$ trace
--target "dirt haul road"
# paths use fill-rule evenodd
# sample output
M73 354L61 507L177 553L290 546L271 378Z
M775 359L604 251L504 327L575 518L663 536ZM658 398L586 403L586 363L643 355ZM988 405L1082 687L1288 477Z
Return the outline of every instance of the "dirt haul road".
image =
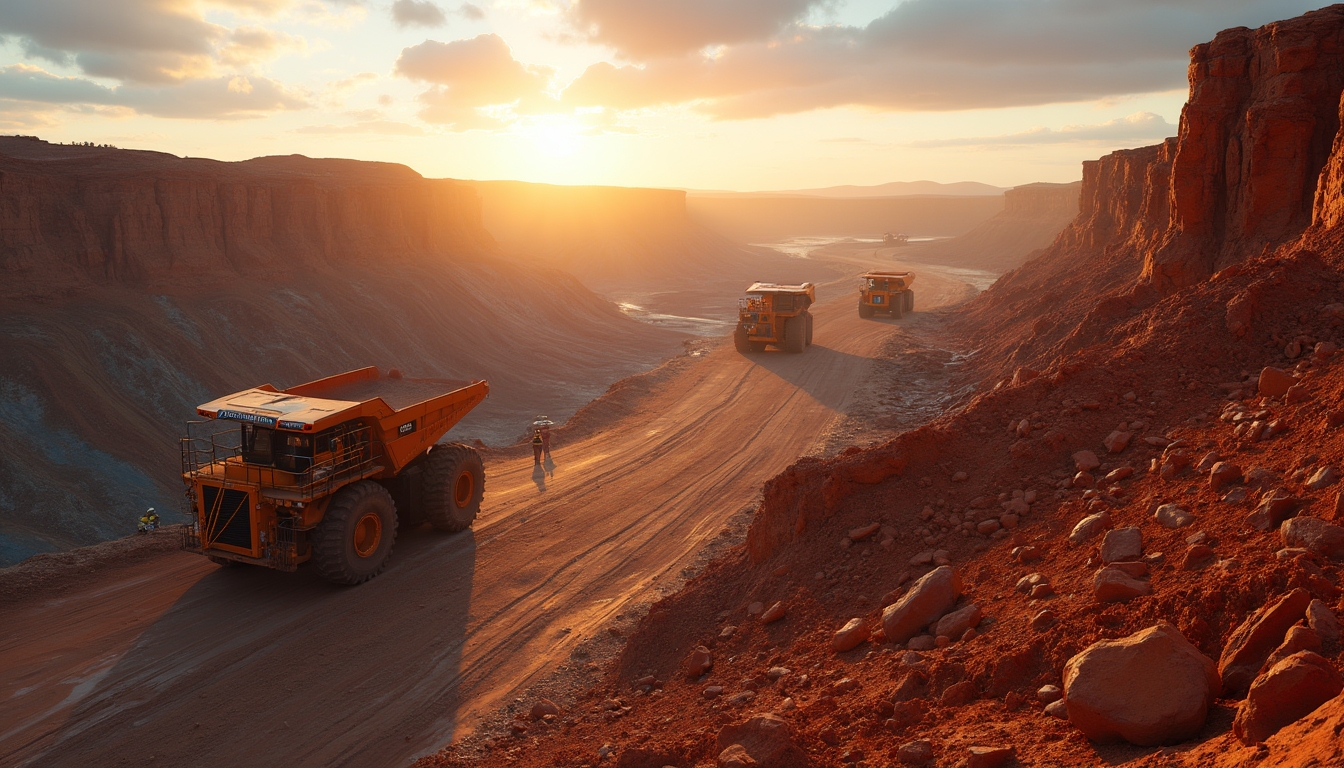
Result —
M882 341L897 331L892 321L858 319L849 280L816 307L815 345L801 356L771 352L746 358L724 342L643 398L636 411L577 444L556 446L553 472L534 474L530 457L489 461L485 510L472 531L454 536L403 530L387 571L359 588L332 588L306 569L291 575L250 568L218 568L199 556L176 552L97 574L51 598L33 599L3 608L0 623L0 765L398 765L443 745L567 658L578 639L603 631L631 602L651 599L651 584L679 573L720 531L727 519L755 497L763 483L807 450L846 403ZM965 298L964 284L922 276L917 286L921 310ZM918 314L903 327L919 328Z

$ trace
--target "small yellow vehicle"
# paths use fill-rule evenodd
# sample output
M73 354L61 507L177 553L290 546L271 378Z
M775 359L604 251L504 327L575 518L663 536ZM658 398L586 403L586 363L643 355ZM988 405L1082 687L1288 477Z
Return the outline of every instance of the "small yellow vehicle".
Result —
M181 444L182 474L193 521L187 528L183 548L206 555L220 565L247 563L289 572L309 561L324 578L340 584L361 584L385 568L399 526L427 521L445 532L468 529L479 511L484 489L483 462L470 446L436 442L489 394L487 382L406 378L395 369L385 374L370 366L283 390L268 384L238 392L201 405L196 412L207 421L190 422Z
M862 275L858 303L858 313L860 317L867 318L878 312L887 312L898 318L914 310L914 295L910 287L915 278L914 272L870 271Z
M813 318L808 308L815 302L815 287L810 281L795 286L756 282L748 288L745 297L739 300L739 320L734 332L735 347L741 354L762 352L769 344L788 352L801 353L812 343Z

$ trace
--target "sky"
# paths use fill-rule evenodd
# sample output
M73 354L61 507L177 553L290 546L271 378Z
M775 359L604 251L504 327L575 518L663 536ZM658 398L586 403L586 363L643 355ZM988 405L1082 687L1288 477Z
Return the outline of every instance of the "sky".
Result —
M36 135L53 142L89 142L226 160L289 154L400 162L430 177L749 191L922 180L983 182L1001 186L1081 178L1080 161L1175 135L1186 92L1188 49L1230 26L1254 27L1321 6L1286 0L165 0L0 0L0 133Z

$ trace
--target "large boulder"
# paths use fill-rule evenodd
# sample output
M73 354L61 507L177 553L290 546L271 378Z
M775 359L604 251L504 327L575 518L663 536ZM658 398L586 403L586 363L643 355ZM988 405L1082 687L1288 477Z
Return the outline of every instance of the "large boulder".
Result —
M1280 527L1280 535L1286 547L1300 547L1322 556L1337 559L1344 558L1344 528L1327 522L1318 518L1302 516L1283 521Z
M1142 746L1170 745L1192 738L1203 726L1209 707L1221 689L1216 665L1183 637L1175 627L1163 622L1125 638L1097 642L1069 660L1064 671L1065 702L1069 720L1091 740L1098 742L1126 741Z
M1238 698L1245 693L1268 657L1283 641L1290 627L1303 617L1311 600L1310 593L1300 588L1288 593L1274 603L1263 607L1245 619L1230 636L1220 657L1218 668L1226 695Z
M1136 597L1151 594L1151 583L1133 577L1120 567L1112 565L1101 568L1095 573L1093 586L1094 598L1099 602L1125 602Z
M900 599L883 610L882 621L884 632L889 641L899 643L907 642L924 628L946 614L956 602L962 590L962 582L956 571L950 566L941 566L917 580Z
M809 763L807 754L794 743L791 727L788 722L774 713L761 713L753 716L744 722L722 727L717 735L717 747L721 763L744 765L752 764L743 759L744 754L762 768L805 768Z
M1234 733L1244 744L1252 745L1265 741L1285 726L1309 714L1344 690L1344 681L1327 659L1311 651L1300 651L1279 662L1255 680L1251 686L1246 699L1239 707L1234 723Z

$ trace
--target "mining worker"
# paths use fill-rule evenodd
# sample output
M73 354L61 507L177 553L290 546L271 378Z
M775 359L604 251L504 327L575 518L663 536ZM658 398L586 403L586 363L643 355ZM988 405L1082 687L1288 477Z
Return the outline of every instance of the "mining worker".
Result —
M543 438L541 429L535 430L531 441L534 453L534 465L540 465L543 453L544 446L546 442Z
M159 521L159 517L153 508L149 508L141 518L137 527L138 531L142 533L146 533L157 529Z
M550 430L549 425L543 425L540 429L540 433L542 441L542 453L546 458L550 458Z

